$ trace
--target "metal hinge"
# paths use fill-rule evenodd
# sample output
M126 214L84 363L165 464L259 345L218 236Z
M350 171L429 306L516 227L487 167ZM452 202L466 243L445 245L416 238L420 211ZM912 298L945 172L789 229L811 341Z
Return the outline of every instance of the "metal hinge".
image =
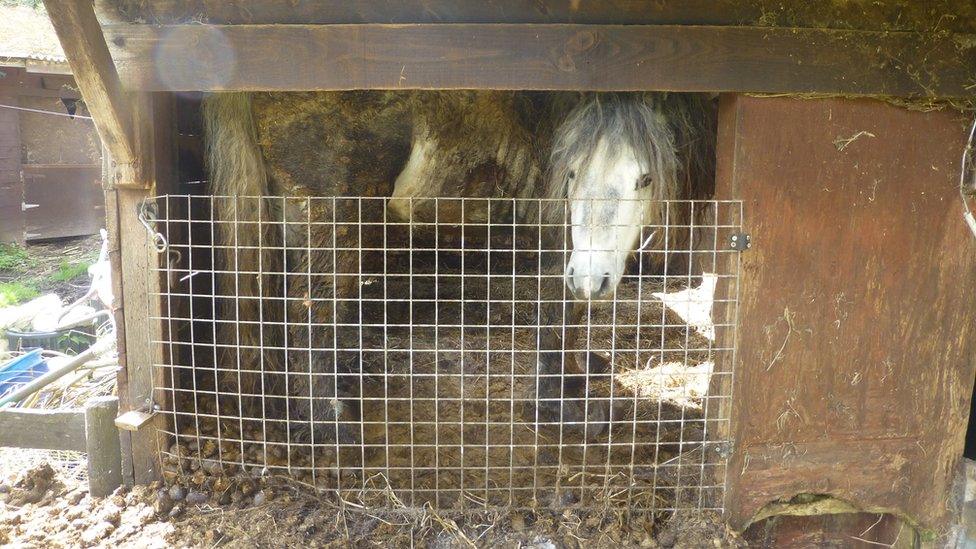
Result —
M22 211L26 211L30 209L36 208L40 206L40 204L31 204L24 202L22 202Z
M736 233L730 236L730 248L737 251L743 251L751 248L751 236L747 233Z

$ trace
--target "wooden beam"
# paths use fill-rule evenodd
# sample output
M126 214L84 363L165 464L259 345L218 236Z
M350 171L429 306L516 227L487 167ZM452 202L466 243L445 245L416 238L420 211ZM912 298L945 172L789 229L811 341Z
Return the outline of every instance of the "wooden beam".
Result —
M353 24L377 23L398 24L434 23L564 23L587 24L698 25L775 25L806 28L834 28L883 31L921 31L976 32L976 4L954 0L887 0L883 2L860 0L841 2L771 2L767 0L738 0L734 2L716 2L712 0L618 0L581 2L577 0L502 0L480 1L433 0L237 0L231 2L220 0L96 0L97 12L102 23L195 24Z
M142 90L324 90L367 89L486 89L724 91L945 96L969 96L976 67L976 46L976 37L903 33L743 27L706 27L621 25L511 24L357 25L180 25L176 26L114 25L104 29L125 87Z
M85 415L83 410L8 409L0 410L0 446L83 452L87 451L85 423Z
M93 116L100 138L110 152L116 167L114 182L116 186L144 186L138 180L140 176L133 135L130 106L122 90L116 71L94 12L91 0L44 0L47 11L89 110Z

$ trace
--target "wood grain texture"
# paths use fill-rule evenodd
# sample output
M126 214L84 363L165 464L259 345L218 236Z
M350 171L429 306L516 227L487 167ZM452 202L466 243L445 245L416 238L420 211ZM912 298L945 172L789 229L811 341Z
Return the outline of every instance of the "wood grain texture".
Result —
M153 389L163 387L162 370L154 368L153 364L160 363L161 346L150 344L151 335L160 333L161 326L150 318L160 316L158 301L148 301L147 295L159 295L158 280L151 274L151 266L165 257L155 252L148 233L138 219L139 206L151 190L117 188L111 200L106 199L106 206L114 205L114 217L108 218L115 224L117 236L110 243L110 248L117 251L119 270L113 270L113 287L121 299L120 362L123 366L119 379L120 411L148 410L153 403ZM147 180L152 182L151 188L163 192L173 188L171 181L175 176L172 166L174 140L170 135L175 119L172 109L173 102L170 94L138 94L134 99L135 128L137 149ZM124 432L122 436L124 471L136 483L147 483L160 477L158 428L163 419L161 414L135 432Z
M888 0L884 2L857 0L846 2L777 2L766 0L607 0L583 2L572 0L500 0L459 2L455 0L261 0L155 0L95 0L99 18L105 23L123 22L157 24L201 23L230 24L481 23L672 24L699 25L748 25L760 23L796 27L886 30L976 32L976 5L954 0Z
M920 541L912 528L893 515L865 513L841 513L828 515L806 516L777 516L753 525L743 535L750 547L757 549L804 549L815 547L862 549L875 549L882 546L891 549L913 549L921 546Z
M101 189L101 166L65 165L34 165L23 165L26 202L38 206L25 211L27 239L45 239L97 234L105 223L104 199Z
M10 95L36 97L81 98L81 96L74 87L74 81L70 75L57 75L33 73L29 72L23 68L9 67L1 67L3 75L0 79L0 95Z
M84 411L80 409L74 410L8 409L0 410L0 446L38 449L65 450L87 452Z
M131 112L127 97L123 93L113 62L105 43L102 31L94 14L92 2L88 0L45 0L45 6L73 72L78 86L92 115L101 140L111 153L115 166L116 185L140 185L137 179L140 175L132 130Z
M89 493L95 497L104 497L110 495L122 482L121 455L119 433L114 424L114 420L118 412L118 398L114 396L103 396L90 399L86 404L84 415L86 434L86 448L88 464Z
M871 512L887 511L903 517L929 537L948 528L952 485L961 454L976 369L976 327L971 318L976 306L976 244L961 217L958 193L959 161L965 141L965 117L953 112L912 112L874 100L761 98L738 96L724 98L720 112L718 196L744 200L746 230L752 234L753 248L742 254L737 357L731 423L735 447L729 466L726 506L732 525L744 527L765 504L801 493L828 494Z
M565 90L626 90L804 92L860 94L968 96L976 66L976 47L960 47L961 36L909 33L739 27L539 24L419 24L403 25L351 24L347 25L109 25L104 32L125 87L142 90L300 90L462 88Z
M20 172L21 163L19 111L0 108L0 242L23 244L25 240L25 218L22 206L24 187ZM0 90L0 104L18 106L18 98L13 95L4 95Z

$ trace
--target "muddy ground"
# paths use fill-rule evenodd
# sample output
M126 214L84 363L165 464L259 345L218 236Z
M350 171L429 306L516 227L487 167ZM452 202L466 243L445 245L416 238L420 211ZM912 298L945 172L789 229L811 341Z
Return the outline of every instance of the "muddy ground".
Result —
M674 517L658 530L651 528L652 517L610 511L518 512L508 513L488 512L452 517L429 509L378 512L362 509L349 502L340 506L326 496L317 497L300 486L278 479L253 479L244 496L221 506L218 495L194 491L182 486L141 486L130 490L124 487L108 498L91 498L84 484L61 475L47 463L5 479L0 486L0 545L19 547L273 547L288 546L321 547L419 546L428 547L745 547L741 539L713 515Z

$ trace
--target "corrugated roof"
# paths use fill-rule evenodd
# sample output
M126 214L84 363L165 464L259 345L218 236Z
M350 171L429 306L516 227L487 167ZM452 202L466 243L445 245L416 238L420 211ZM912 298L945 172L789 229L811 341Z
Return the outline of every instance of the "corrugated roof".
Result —
M66 63L66 59L60 45L59 41L46 13L23 6L12 6L0 4L0 58L15 59L29 59L55 63Z

